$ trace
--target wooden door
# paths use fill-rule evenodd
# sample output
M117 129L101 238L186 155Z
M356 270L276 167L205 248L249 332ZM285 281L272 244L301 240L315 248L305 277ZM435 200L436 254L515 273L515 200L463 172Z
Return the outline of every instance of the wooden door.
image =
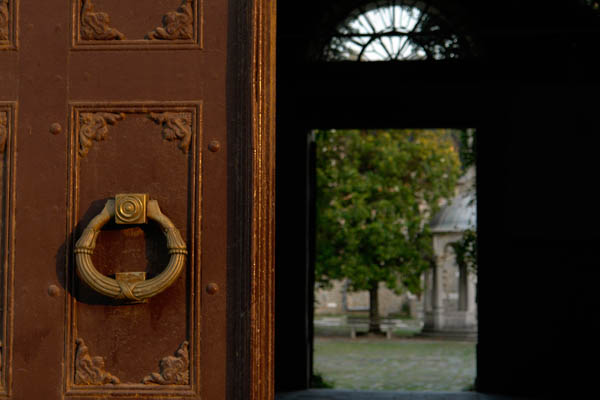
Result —
M272 2L205 0L0 0L0 239L2 263L0 396L15 399L161 398L270 398L272 330L269 289L272 251L262 236L271 237L272 145L271 79L264 76L272 71L272 28L264 19L274 17ZM160 285L142 295L141 287Z

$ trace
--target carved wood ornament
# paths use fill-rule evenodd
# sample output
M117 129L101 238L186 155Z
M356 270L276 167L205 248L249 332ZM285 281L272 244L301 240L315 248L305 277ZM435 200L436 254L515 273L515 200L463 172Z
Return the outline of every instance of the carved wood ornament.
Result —
M110 18L108 14L103 12L95 12L92 0L83 0L83 4L81 14L81 19L80 34L82 39L87 40L122 40L126 37L122 33L115 28L110 27Z
M146 38L150 40L179 40L177 39L188 40L193 39L194 35L194 18L193 13L192 0L183 0L183 2L179 8L175 11L168 12L163 18L163 27L157 27L152 31L147 34Z
M77 346L76 352L75 365L75 385L94 385L115 384L119 384L120 380L105 370L104 359L98 356L92 357L90 356L88 347L84 343L83 339L79 338L75 341Z
M0 41L9 41L9 17L8 0L0 0Z
M163 16L162 25L149 32L143 39L151 41L164 40L194 40L194 0L184 0L177 10L168 12ZM96 12L92 0L82 0L80 19L80 35L81 39L91 41L105 41L126 40L125 35L117 29L110 26L110 16L105 12ZM0 0L2 2L8 0Z
M174 356L168 356L163 358L159 363L160 372L154 372L143 378L143 384L149 384L172 385L185 385L189 384L189 345L188 341L184 341L179 347Z
M4 153L5 150L8 137L8 117L7 112L3 111L0 111L0 154Z
M83 157L88 153L94 141L100 141L104 140L108 132L108 125L114 125L116 122L124 119L125 115L124 113L97 112L95 113L81 113L80 116L79 141L79 154Z
M162 125L163 129L162 132L165 139L169 141L180 140L179 148L186 154L190 145L192 133L192 117L191 113L164 112L162 113L150 113L150 118L158 124Z
M84 112L79 114L79 156L85 157L92 146L94 141L101 141L105 139L109 130L109 125L114 125L125 118L125 113L121 112ZM179 141L179 147L186 155L191 144L193 115L189 112L162 112L156 113L152 112L147 116L154 122L162 127L162 133L165 140L170 141ZM2 114L0 111L0 153L2 150L3 136L2 125Z
M83 339L79 338L76 341L75 374L75 385L104 385L109 384L116 385L121 384L120 379L105 370L104 358L99 356L91 357ZM163 358L159 363L160 372L154 372L146 376L142 380L142 384L173 385L185 385L189 384L189 341L184 341L179 347L174 356L168 356Z

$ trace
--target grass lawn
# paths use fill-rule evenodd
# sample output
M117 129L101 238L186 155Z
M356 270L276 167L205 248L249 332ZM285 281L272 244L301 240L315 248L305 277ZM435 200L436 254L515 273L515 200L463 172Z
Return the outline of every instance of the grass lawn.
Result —
M432 391L464 391L473 384L475 376L475 344L466 342L438 341L419 339L395 339L389 340L374 338L357 339L333 338L315 338L314 365L315 373L320 374L325 381L332 384L337 389L384 390Z
M314 331L315 337L331 337L350 338L351 329L350 326L344 325L340 326L315 326ZM393 336L397 338L406 338L414 336L421 331L421 327L414 327L410 326L405 328L397 328L393 329ZM366 333L367 327L361 329L357 329L358 334L362 333Z

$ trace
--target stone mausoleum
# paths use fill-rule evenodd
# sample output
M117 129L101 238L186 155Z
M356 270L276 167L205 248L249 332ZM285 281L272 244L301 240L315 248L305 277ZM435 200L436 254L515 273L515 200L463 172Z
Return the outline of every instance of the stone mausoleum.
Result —
M466 267L459 267L456 262L455 254L450 244L459 241L466 230L476 230L476 203L473 183L475 174L473 169L469 169L461 179L459 183L456 196L434 216L430 224L433 237L433 246L435 257L435 267L425 272L424 317L424 324L423 333L427 335L453 337L464 339L476 339L477 327L477 312L475 298L477 276Z

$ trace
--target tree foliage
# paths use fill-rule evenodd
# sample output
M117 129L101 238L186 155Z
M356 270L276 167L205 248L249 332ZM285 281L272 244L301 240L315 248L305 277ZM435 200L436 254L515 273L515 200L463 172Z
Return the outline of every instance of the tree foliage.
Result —
M420 276L432 263L432 240L428 225L429 219L439 208L440 200L451 198L460 172L460 164L456 142L451 132L446 130L388 130L384 131L348 130L330 130L316 132L317 160L317 247L316 280L325 286L333 279L349 278L349 290L372 290L380 282L397 291L407 289L416 294L421 292Z
M477 235L476 230L471 229L467 229L459 240L449 244L454 250L456 262L459 267L464 268L473 273L477 273ZM476 135L474 129L469 129L461 132L459 136L460 142L460 157L462 165L465 170L470 167L475 167L477 155L476 150ZM467 189L474 194L472 201L475 201L477 193L475 179L471 187Z
M463 232L462 237L457 241L448 244L452 247L455 254L456 264L461 268L463 268L473 273L477 273L477 235L475 230L468 229Z
M461 163L464 170L476 164L476 150L475 143L476 137L474 129L469 129L458 132L458 140L460 141L459 152Z

